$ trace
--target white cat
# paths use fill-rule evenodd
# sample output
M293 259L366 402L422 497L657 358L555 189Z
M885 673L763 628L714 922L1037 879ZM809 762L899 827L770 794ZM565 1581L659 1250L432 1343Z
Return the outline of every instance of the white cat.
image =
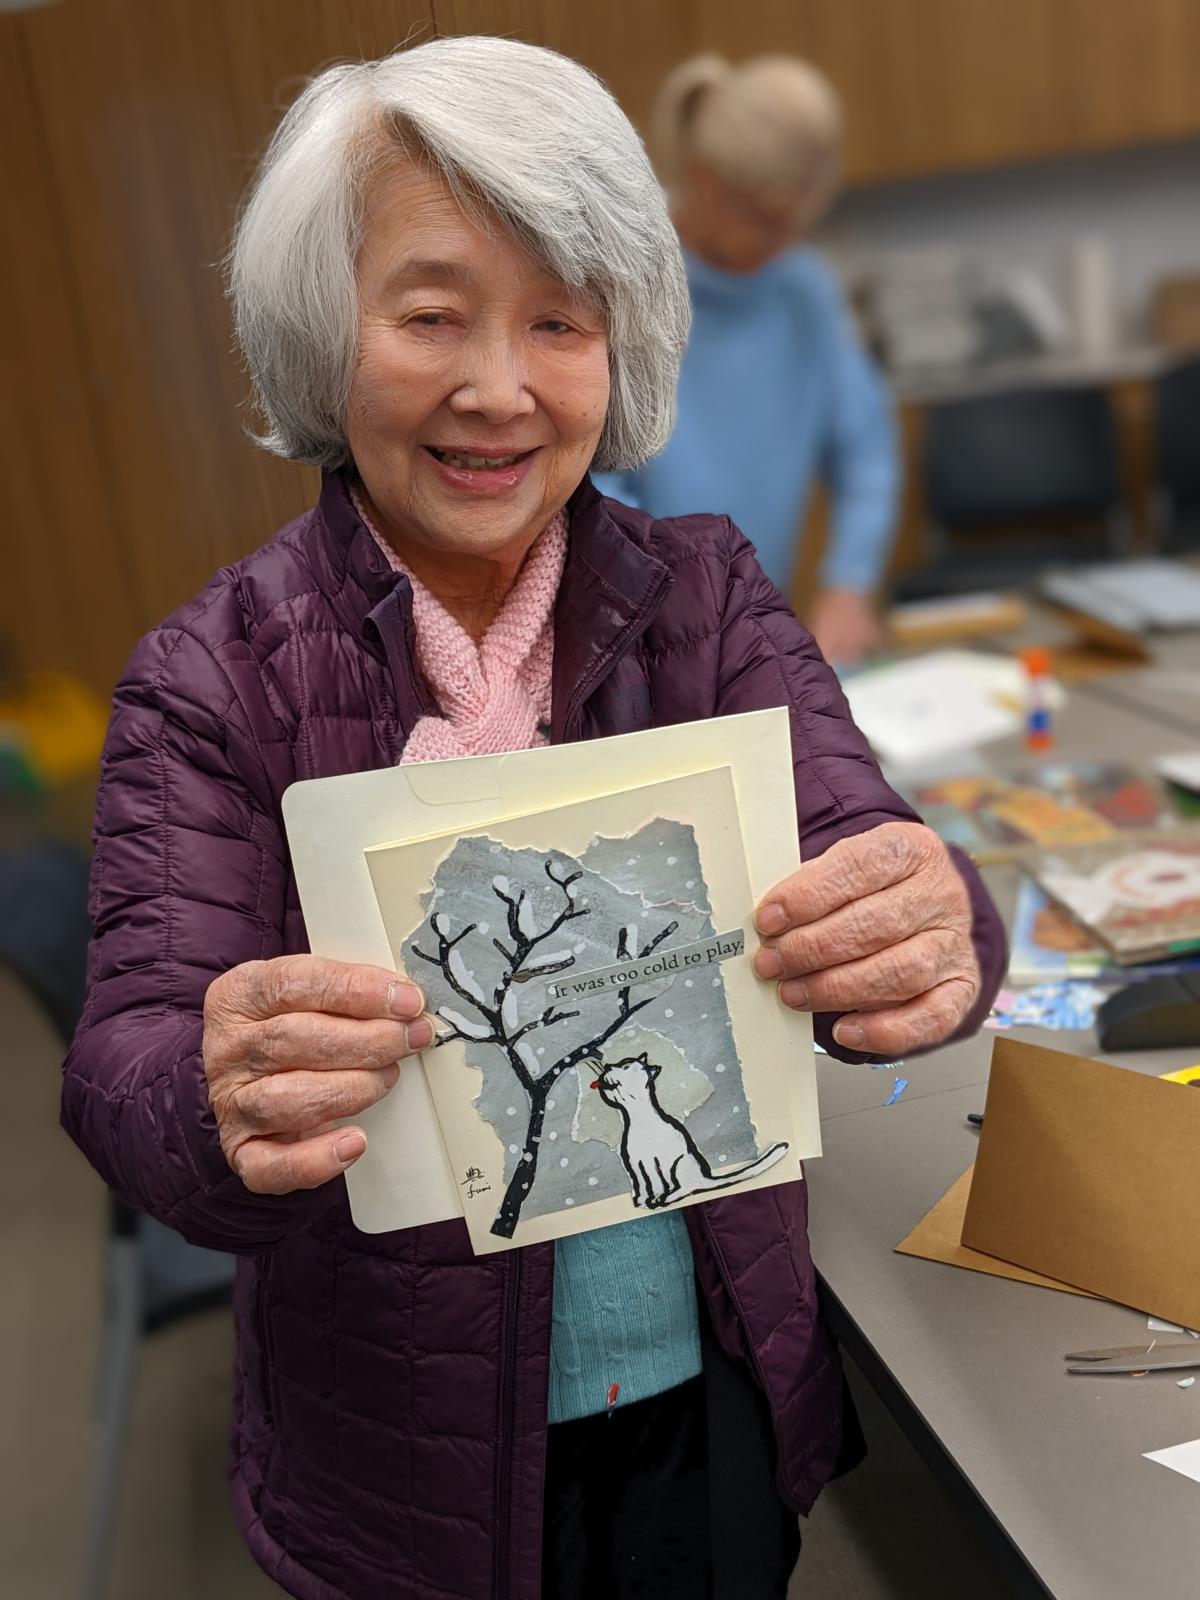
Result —
M788 1151L787 1142L776 1143L755 1160L735 1170L715 1175L684 1125L664 1110L658 1101L654 1084L662 1069L643 1054L603 1066L592 1087L598 1089L605 1103L619 1112L623 1122L620 1153L629 1177L635 1205L655 1208L669 1205L697 1194L725 1188L768 1170Z

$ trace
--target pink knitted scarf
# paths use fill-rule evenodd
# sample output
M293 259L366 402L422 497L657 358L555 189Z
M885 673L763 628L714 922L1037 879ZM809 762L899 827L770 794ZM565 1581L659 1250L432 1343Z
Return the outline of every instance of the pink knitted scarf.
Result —
M499 612L479 646L399 558L373 524L356 494L353 501L364 523L391 566L411 583L418 663L438 703L442 715L421 717L413 728L401 756L401 764L530 748L547 742L542 729L550 720L554 606L565 563L567 544L566 514L559 512L533 543Z

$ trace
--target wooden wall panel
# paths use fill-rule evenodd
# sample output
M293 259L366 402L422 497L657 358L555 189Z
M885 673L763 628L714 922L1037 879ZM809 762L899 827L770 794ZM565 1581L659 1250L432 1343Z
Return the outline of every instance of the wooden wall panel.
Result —
M0 347L0 435L4 442L3 574L0 578L0 647L17 667L66 669L98 685L111 682L135 633L140 610L136 571L131 567L111 481L111 447L102 425L101 382L80 315L80 290L69 255L19 18L0 17L0 145L11 234L0 260L0 293L6 313Z
M1064 66L1062 89L1067 120L1064 136L1069 148L1088 149L1195 134L1200 118L1200 5L1193 0L1058 0L1054 12L1058 56Z
M126 577L120 602L109 605L109 640L78 669L105 684L137 635L202 586L218 566L247 552L314 499L316 473L270 459L245 439L247 385L235 357L219 269L240 195L277 116L305 76L338 56L377 55L433 24L427 0L361 5L275 0L198 6L177 0L65 0L62 4L6 20L8 48L1 69L6 92L24 62L29 97L45 131L45 151L17 150L21 180L52 214L37 219L35 248L59 257L67 288L56 293L36 255L25 264L32 334L65 298L85 353L62 346L48 361L33 349L16 351L10 393L23 393L43 362L70 389L85 373L95 379L84 410L92 427L96 476L106 485L108 521L95 511L97 565L121 562ZM60 444L43 408L34 421L39 446L67 477L63 489L88 508L99 506L100 491L85 482L85 452L68 439ZM7 92L0 99L19 129L32 118ZM55 510L56 533L78 514ZM22 595L38 586L22 575Z

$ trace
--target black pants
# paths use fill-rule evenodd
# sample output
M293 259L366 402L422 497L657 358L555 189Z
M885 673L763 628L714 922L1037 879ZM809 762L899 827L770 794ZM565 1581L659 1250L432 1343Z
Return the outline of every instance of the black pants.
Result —
M542 1600L782 1600L801 1545L797 1517L781 1503L775 1485L775 1446L765 1399L746 1373L721 1351L701 1314L704 1374L659 1396L602 1415L551 1426L548 1435Z

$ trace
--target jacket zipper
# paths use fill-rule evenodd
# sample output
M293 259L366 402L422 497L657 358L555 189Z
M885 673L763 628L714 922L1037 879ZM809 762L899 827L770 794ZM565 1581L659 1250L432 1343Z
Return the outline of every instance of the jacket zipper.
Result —
M655 591L639 613L632 617L616 636L608 653L597 662L591 671L576 685L563 720L564 737L570 738L571 728L584 702L618 661L625 655L633 642L653 621L664 602L673 580L670 572L664 572Z
M511 1591L508 1572L511 1517L511 1463L514 1446L515 1424L515 1379L517 1352L518 1309L521 1269L521 1251L516 1249L511 1254L505 1285L505 1300L501 1350L501 1387L500 1406L501 1426L499 1440L496 1498L497 1512L496 1568L494 1589L498 1600L506 1600Z

